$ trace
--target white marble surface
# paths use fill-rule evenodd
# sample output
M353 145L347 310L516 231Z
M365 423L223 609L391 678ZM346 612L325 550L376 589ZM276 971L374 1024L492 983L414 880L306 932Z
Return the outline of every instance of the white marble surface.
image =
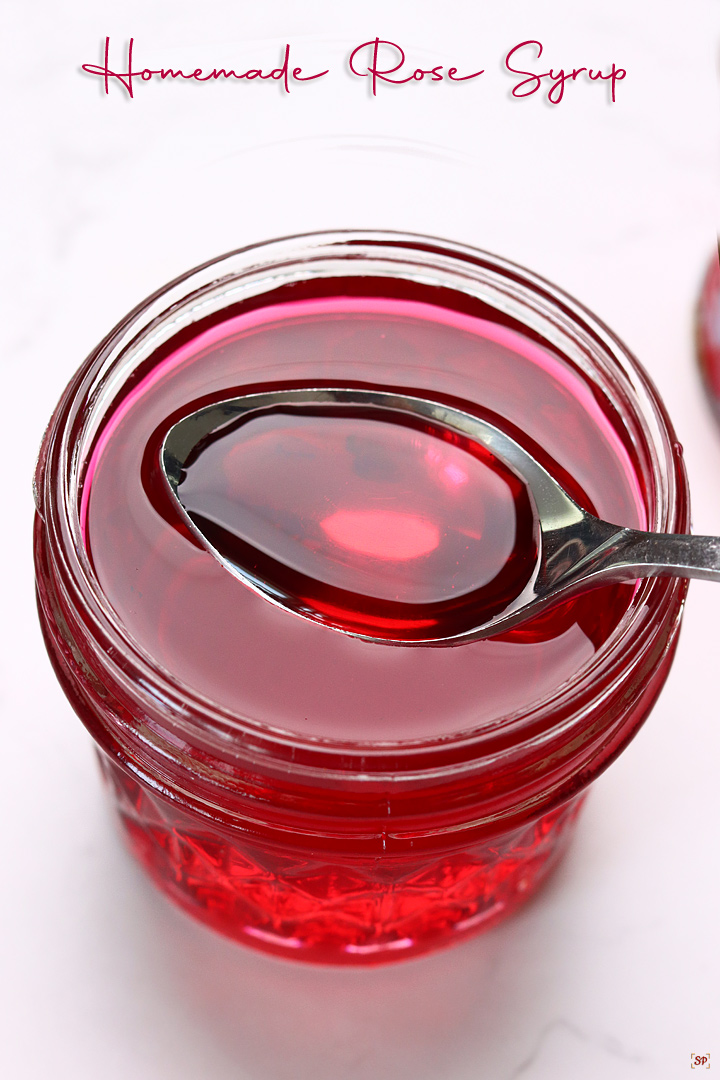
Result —
M513 0L422 0L272 1L106 0L35 1L4 15L2 216L6 238L2 265L4 587L2 631L2 963L0 1066L11 1080L196 1080L640 1080L670 1080L687 1075L693 1050L720 1070L719 933L720 728L717 705L720 590L693 583L676 665L645 730L597 785L566 863L541 895L512 921L460 948L394 967L361 971L296 967L232 946L185 918L153 891L120 849L103 804L89 739L65 702L44 655L32 599L30 473L44 425L70 373L107 330L146 293L205 258L253 240L320 227L390 227L432 233L477 244L526 264L568 289L609 323L639 356L660 386L686 450L697 531L720 532L720 440L695 375L692 338L694 300L720 219L717 207L719 0ZM275 85L141 85L133 102L78 73L81 63L98 63L101 39L110 34L114 47L135 36L137 61L152 66L272 63L288 40L301 64L332 66L331 76L284 94ZM621 64L628 72L613 106L600 85L571 85L561 105L511 100L501 61L509 47L539 37L553 66ZM475 84L383 87L375 100L342 69L351 48L376 35L401 43L418 64L487 70Z

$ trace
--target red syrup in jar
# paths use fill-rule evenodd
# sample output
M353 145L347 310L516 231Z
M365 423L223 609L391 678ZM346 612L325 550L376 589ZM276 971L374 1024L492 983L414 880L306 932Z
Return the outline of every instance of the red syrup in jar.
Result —
M363 747L458 743L457 761L463 761L462 733L500 728L504 717L522 715L584 669L619 624L633 596L632 584L596 589L496 638L449 648L374 644L311 622L257 594L201 547L182 520L158 464L163 437L176 420L213 401L274 388L346 386L415 394L486 416L530 449L579 502L606 519L637 528L646 524L630 440L623 441L606 408L567 359L510 328L424 300L429 291L407 284L404 297L376 295L332 296L332 282L324 281L325 296L280 302L219 321L160 357L117 403L95 443L85 476L80 517L92 565L106 597L140 648L193 693L300 746L331 740L361 762ZM267 559L258 571L302 575L314 584L313 605L336 605L335 625L422 618L463 619L466 611L454 599L501 577L503 597L520 587L534 554L534 529L522 486L504 467L432 432L364 416L289 415L280 411L240 426L229 441L219 440L188 472L185 495L202 516L213 489L225 508L214 519ZM274 797L271 779L256 791L257 803L295 813L285 847L257 821L246 833L190 815L103 757L132 847L164 890L191 912L224 933L261 947L323 961L383 959L419 952L497 920L533 890L562 850L564 831L578 809L576 799L485 841L468 842L466 833L434 846L393 836L396 813L430 835L432 798L420 788L401 807L391 781L367 803L338 789L336 838L319 840L313 831L328 785L306 781L295 805L280 781ZM277 580L278 589L303 594L293 581ZM538 769L549 752L538 745ZM248 511L232 523L233 506Z

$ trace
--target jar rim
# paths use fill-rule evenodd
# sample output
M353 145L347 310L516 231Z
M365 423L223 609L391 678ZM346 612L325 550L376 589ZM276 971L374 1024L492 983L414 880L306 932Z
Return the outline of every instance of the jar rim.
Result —
M608 363L636 420L653 477L653 503L647 507L650 528L681 533L689 528L689 501L685 473L670 419L648 374L615 335L580 303L539 276L495 255L438 238L391 231L345 230L300 234L240 248L186 272L145 300L122 320L89 356L67 388L45 434L36 477L36 505L49 533L57 575L74 610L80 612L96 646L96 658L130 694L162 702L175 727L192 737L199 732L214 745L226 745L229 731L260 755L276 756L300 771L304 765L355 771L358 760L375 776L384 761L403 762L415 772L423 761L426 768L450 768L474 746L480 754L489 752L499 732L516 734L519 741L557 737L561 727L547 724L550 717L565 716L564 725L576 724L596 700L596 683L622 682L630 654L640 656L659 632L656 620L647 617L650 607L675 619L687 584L681 580L650 579L640 583L624 617L602 646L570 679L534 703L479 728L408 740L352 741L295 733L230 711L179 680L155 660L135 641L103 594L82 541L79 518L81 474L109 406L122 382L119 373L131 361L136 365L215 307L226 305L229 295L258 295L269 278L287 280L332 266L333 276L360 271L361 266L392 267L398 277L408 265L456 282L461 289L486 300L491 290L495 303L526 303L530 320L552 315L558 334L574 334Z

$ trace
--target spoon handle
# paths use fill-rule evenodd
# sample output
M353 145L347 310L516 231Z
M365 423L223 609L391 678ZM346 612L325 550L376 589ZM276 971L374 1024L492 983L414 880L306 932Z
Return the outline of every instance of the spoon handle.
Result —
M654 533L627 529L619 531L603 553L601 561L602 578L624 578L662 576L693 578L720 581L720 537Z

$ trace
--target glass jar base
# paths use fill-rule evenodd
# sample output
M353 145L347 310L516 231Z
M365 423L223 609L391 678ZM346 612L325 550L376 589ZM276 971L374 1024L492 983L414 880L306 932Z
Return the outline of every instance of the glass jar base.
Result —
M383 858L334 856L312 850L276 852L240 836L232 839L220 834L213 825L176 808L127 774L117 763L100 754L101 765L117 810L127 845L161 891L192 916L222 934L251 947L282 956L322 964L368 965L397 961L457 943L500 922L533 894L564 855L584 798L583 794L522 828L460 850Z

